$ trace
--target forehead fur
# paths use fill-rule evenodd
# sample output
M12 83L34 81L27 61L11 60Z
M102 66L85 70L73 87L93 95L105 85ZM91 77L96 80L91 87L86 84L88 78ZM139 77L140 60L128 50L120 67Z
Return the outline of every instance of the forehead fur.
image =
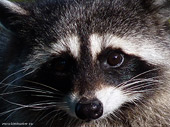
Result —
M44 24L43 28L45 28L44 32L39 33L41 34L35 33L39 36L44 37L60 37L60 39L55 41L50 45L51 49L47 49L44 53L52 50L55 52L63 52L67 51L71 53L75 58L81 58L80 55L81 49L79 48L83 46L88 47L89 52L85 52L91 54L94 60L101 51L107 47L118 48L122 49L125 53L134 55L138 56L152 64L169 64L167 60L170 54L168 49L169 45L169 37L164 34L165 33L163 24L160 24L159 20L156 14L157 10L150 7L152 2L154 1L148 2L145 0L135 1L137 0L124 0L120 1L114 0L102 0L86 1L65 1L60 4L51 4L47 4L51 6L49 7L39 6L37 10L34 11L35 19L39 21L39 18L46 18L41 20L40 24ZM31 29L39 28L35 31L41 30L42 27L36 26ZM54 10L49 9L52 6L57 6ZM56 21L44 23L51 19ZM36 58L40 58L41 55L36 55L35 54ZM161 4L163 4L158 1L155 5ZM163 35L167 40L163 40ZM40 33L46 33L44 36ZM165 41L165 43L159 43L163 41ZM40 14L45 16L39 16ZM168 45L167 47L164 45ZM48 14L47 16L46 11ZM57 12L60 11L60 13Z

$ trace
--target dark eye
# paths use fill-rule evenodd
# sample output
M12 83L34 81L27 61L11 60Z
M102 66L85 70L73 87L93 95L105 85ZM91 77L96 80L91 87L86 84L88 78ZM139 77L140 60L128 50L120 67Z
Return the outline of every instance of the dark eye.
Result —
M116 68L116 67L120 67L124 61L124 56L122 54L114 52L112 52L108 55L107 60L107 64L108 64L113 67Z
M60 72L64 72L68 71L69 67L69 61L67 59L60 57L58 58L56 58L51 61L50 65L54 71Z

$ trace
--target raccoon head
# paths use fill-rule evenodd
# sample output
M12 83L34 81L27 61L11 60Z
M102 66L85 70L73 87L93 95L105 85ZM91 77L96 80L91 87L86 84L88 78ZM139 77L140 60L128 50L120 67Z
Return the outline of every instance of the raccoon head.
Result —
M132 113L131 109L147 104L155 95L160 93L161 88L166 88L168 84L165 80L165 72L169 69L170 45L170 37L167 30L168 24L166 19L170 14L166 5L167 1L127 0L118 1L114 0L92 1L71 1L66 0L48 1L40 3L31 3L27 4L10 2L6 0L0 0L0 20L4 27L10 30L7 34L11 36L9 42L1 48L6 50L0 56L1 59L6 58L0 62L3 71L0 84L3 86L1 92L2 99L5 103L2 107L6 107L7 103L13 106L19 106L24 111L17 111L13 116L7 118L14 120L21 118L12 117L18 115L22 116L25 112L28 114L26 118L33 121L32 114L36 114L40 110L46 111L46 116L38 119L47 119L50 110L50 115L54 113L52 117L58 120L53 120L55 125L60 124L62 118L68 118L73 122L83 123L90 121L111 120L125 122ZM66 114L63 117L62 113ZM6 43L2 41L0 43ZM85 124L90 125L90 123Z

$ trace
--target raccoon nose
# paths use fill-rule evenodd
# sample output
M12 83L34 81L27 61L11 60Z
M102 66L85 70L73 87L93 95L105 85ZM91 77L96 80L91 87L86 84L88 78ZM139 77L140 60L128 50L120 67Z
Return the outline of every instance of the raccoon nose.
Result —
M101 102L97 99L89 100L88 99L83 97L77 104L75 110L75 114L76 112L77 117L83 120L89 121L92 120L97 119L102 116L103 112L103 106Z

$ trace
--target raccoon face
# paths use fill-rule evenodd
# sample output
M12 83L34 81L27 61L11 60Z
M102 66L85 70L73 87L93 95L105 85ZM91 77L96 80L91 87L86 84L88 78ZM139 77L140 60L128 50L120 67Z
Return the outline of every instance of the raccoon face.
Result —
M52 118L57 118L50 124L60 125L64 125L60 119L68 118L73 122L83 123L91 121L97 121L115 119L113 120L123 122L129 114L133 108L146 103L157 94L161 87L165 87L164 78L164 72L169 66L168 57L169 59L169 36L165 31L165 26L159 18L158 11L155 5L162 4L158 2L152 3L142 0L137 2L132 0L119 2L115 1L65 1L47 2L39 4L29 3L31 5L17 4L4 0L0 1L0 19L3 25L12 31L7 31L10 36L10 40L1 48L6 49L0 57L7 59L1 61L0 65L3 73L1 77L1 93L3 105L7 111L0 110L1 114L14 113L14 116L7 115L7 119L15 121L22 121L22 118L15 118L16 115L22 116L24 114L28 114L26 118L36 124L37 121ZM40 111L44 111L43 117L37 118L39 120L34 120L31 116ZM19 106L20 110L15 113L7 105L14 107Z

